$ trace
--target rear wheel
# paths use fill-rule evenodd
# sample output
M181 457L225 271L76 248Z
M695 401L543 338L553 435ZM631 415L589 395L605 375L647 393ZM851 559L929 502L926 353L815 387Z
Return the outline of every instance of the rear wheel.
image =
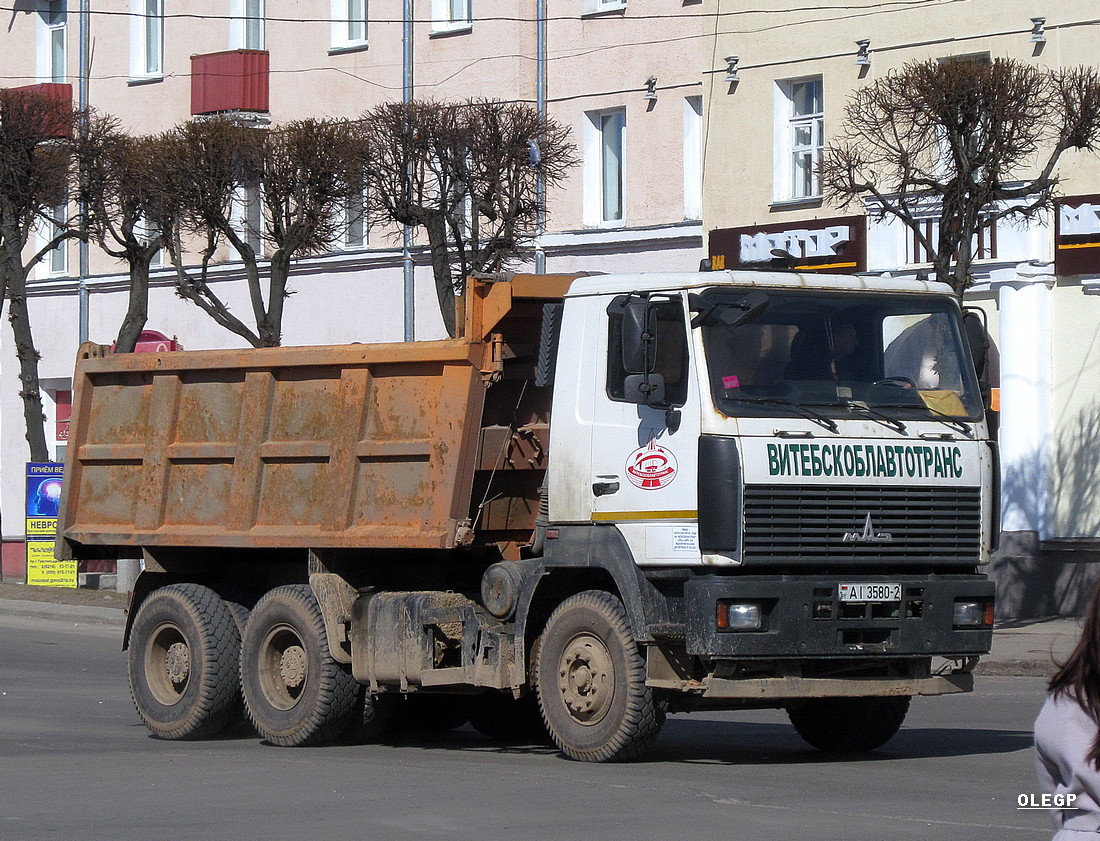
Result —
M569 758L587 761L622 761L638 758L654 743L665 720L665 706L662 699L645 684L645 664L631 633L625 609L619 599L605 591L585 591L563 601L549 618L539 648L535 685L544 723L556 745Z
M333 741L349 726L356 707L358 685L350 673L331 657L322 614L309 585L291 585L270 590L255 606L248 621L241 649L241 682L248 715L260 735L272 744L288 747L323 744Z
M826 752L836 753L863 752L873 750L885 744L897 733L905 719L910 703L910 696L895 697L870 697L818 699L801 702L788 708L788 716L799 735L812 746Z
M217 734L239 715L239 687L237 675L240 647L240 635L231 608L212 590L199 584L175 584L157 589L141 605L131 630L128 652L128 669L132 694L138 713L148 728L157 736L166 739L202 739Z

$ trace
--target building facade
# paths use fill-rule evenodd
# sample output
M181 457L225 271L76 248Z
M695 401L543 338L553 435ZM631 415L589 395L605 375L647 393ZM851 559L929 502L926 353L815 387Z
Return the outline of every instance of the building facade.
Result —
M228 112L265 126L308 117L356 117L380 103L411 98L442 101L485 98L531 102L572 130L582 161L565 186L550 193L547 227L524 266L557 273L695 269L703 255L702 214L703 87L709 49L698 4L676 0L557 0L553 3L487 0L111 0L96 3L83 20L77 0L28 0L10 13L0 65L5 87L53 83L72 86L74 102L114 115L131 134L160 133L198 114ZM400 236L357 230L335 252L296 263L284 326L284 345L438 338L443 334L427 256L417 242L406 260ZM28 297L40 363L51 457L64 458L73 361L82 338L110 344L126 310L126 277L116 262L93 247L82 260L79 246L71 244L48 255L35 269ZM4 576L20 577L23 567L23 466L27 456L14 350L7 329L0 333L0 514L3 518ZM148 327L190 349L242 346L241 341L173 292L173 271L163 266L154 271ZM238 313L250 312L240 264L228 259L217 270L216 291Z
M766 259L772 248L782 248L808 269L909 278L929 269L926 255L899 223L873 223L859 202L840 208L824 200L815 165L843 122L843 108L851 93L914 60L1008 58L1052 69L1097 64L1096 42L1100 29L1094 4L1081 0L1025 2L1018 0L940 0L895 5L861 0L833 9L764 0L749 10L729 0L705 1L715 39L705 87L704 217L711 252L732 265ZM1081 612L1096 580L1100 530L1100 352L1100 157L1072 150L1062 158L1058 172L1062 200L1057 212L1025 225L1000 224L976 243L979 256L966 302L986 311L998 369L1002 531L991 573L996 577L1002 615L1022 617Z

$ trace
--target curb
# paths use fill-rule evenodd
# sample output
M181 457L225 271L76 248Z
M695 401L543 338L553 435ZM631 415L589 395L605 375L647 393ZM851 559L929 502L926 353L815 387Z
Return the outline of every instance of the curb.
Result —
M120 608L113 608L56 604L47 602L23 601L8 599L0 599L0 615L15 615L25 617L54 620L68 620L77 625L102 625L123 628L126 621L125 611Z

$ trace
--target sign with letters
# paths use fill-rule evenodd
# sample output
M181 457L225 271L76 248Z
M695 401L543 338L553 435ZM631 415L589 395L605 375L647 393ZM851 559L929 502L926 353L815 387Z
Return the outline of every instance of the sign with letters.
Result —
M1055 226L1055 270L1058 275L1100 274L1100 194L1060 198L1056 203Z
M716 269L761 268L776 259L773 251L786 252L792 259L791 267L796 271L814 271L841 274L853 274L866 269L866 218L861 215L757 226L719 229L710 232L710 255L712 267Z
M57 529L64 466L59 463L28 463L26 467L25 543L26 549L26 584L32 585L74 588L78 586L77 561L58 561L54 554L54 542Z

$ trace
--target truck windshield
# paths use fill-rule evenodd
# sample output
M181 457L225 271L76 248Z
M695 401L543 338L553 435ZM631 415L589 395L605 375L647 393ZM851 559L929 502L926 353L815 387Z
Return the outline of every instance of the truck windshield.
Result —
M728 416L773 416L786 402L836 416L849 416L853 408L867 407L895 418L911 419L946 418L975 421L982 417L983 407L970 358L963 345L958 308L951 299L899 294L849 294L794 290L766 290L770 304L761 315L747 323L730 326L733 317L722 319L722 308L742 309L743 292L712 289L704 295L716 308L702 327L711 388L717 408Z

